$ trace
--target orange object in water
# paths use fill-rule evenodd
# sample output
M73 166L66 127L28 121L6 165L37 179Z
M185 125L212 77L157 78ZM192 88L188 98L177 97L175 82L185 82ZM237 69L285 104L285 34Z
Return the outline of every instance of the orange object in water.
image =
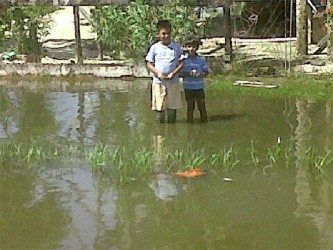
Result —
M189 178L202 176L203 175L207 173L204 170L200 169L196 168L198 169L187 170L182 172L178 172L175 174L181 176L185 177L189 177Z

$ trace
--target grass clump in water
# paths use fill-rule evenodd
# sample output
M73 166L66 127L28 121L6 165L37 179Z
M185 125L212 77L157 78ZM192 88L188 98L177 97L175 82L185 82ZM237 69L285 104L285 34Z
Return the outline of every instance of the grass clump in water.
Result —
M327 167L332 166L333 160L332 150L326 150L323 155L320 155L316 150L312 148L308 148L306 152L307 158L307 163L309 167L317 173L317 174L322 175L325 173L326 168L329 168Z
M26 163L31 164L37 164L43 161L55 159L59 156L59 149L53 145L52 146L48 145L47 146L42 143L37 141L32 140L28 143L12 142L3 142L1 147L0 154L2 162L2 165L6 165L6 163L14 163L17 165L22 165Z
M167 164L169 164L173 166L173 168L175 168L179 170L186 169L191 169L203 167L204 164L207 160L205 156L205 150L203 149L199 149L195 150L190 146L188 146L185 151L179 150L174 151L176 152L169 152L168 155L168 159Z
M38 166L43 162L62 158L69 161L72 157L78 157L88 161L93 169L98 172L105 175L115 176L121 179L135 176L148 176L158 171L173 172L197 168L213 172L223 171L230 173L239 167L247 165L246 162L251 162L255 169L262 169L264 172L265 167L279 167L284 166L289 168L297 165L295 161L300 161L311 168L315 174L323 175L333 163L333 149L327 149L322 156L314 148L308 148L301 160L296 158L295 149L295 145L289 142L285 145L278 140L277 143L266 149L267 153L260 154L252 141L249 148L241 149L245 152L249 152L249 155L240 157L239 150L232 147L225 147L217 151L212 150L208 151L204 148L195 149L191 145L182 150L171 151L164 147L161 152L152 147L117 147L99 144L93 147L89 150L79 150L80 146L75 144L71 144L65 148L56 144L44 143L32 140L26 143L10 142L3 142L0 151L1 165Z

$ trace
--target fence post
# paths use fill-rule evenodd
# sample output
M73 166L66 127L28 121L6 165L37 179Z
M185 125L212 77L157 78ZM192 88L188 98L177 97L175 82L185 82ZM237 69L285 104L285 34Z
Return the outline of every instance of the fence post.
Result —
M225 19L224 17L225 37L225 50L226 58L225 60L230 62L232 59L232 25L230 7L231 5L229 0L227 0L224 5L224 13Z
M80 20L79 7L78 5L74 5L73 8L74 21L75 33L76 52L77 63L79 64L83 64L82 47L81 41L80 26Z

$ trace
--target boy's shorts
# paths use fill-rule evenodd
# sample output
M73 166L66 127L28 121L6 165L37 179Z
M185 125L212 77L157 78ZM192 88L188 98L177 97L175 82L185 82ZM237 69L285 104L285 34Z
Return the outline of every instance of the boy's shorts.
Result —
M186 101L191 100L196 100L205 99L205 93L203 89L185 89L185 97Z
M161 110L172 109L177 109L182 108L181 94L179 84L175 84L165 85L154 82L152 84L152 110L163 111Z

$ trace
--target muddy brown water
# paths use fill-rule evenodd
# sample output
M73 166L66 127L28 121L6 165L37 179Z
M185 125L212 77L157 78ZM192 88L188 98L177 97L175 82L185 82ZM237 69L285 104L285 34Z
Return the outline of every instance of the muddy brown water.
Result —
M301 160L310 146L321 152L333 145L333 100L312 100L300 98L269 98L250 96L231 96L207 90L207 107L210 118L209 123L188 125L185 116L185 107L179 111L176 124L158 124L153 113L149 108L149 80L127 81L97 80L92 83L73 84L54 80L52 84L42 84L35 82L21 82L14 85L0 84L0 141L33 139L38 140L61 141L65 147L78 142L85 148L100 144L134 147L139 144L150 146L158 139L160 143L172 150L184 150L189 146L215 152L227 146L239 151L240 165L228 174L208 172L205 176L193 179L180 178L172 173L158 173L144 180L139 178L131 182L119 184L95 175L89 163L75 157L46 163L33 170L29 167L2 166L0 183L1 205L1 222L0 249L333 249L333 178L332 164L325 168L325 175L319 176ZM271 146L277 143L278 137L283 144L287 141L293 142L292 153L294 159L289 166L276 166L263 171L267 161L258 170L249 159L251 141L263 156ZM224 177L232 178L232 182L224 181Z

